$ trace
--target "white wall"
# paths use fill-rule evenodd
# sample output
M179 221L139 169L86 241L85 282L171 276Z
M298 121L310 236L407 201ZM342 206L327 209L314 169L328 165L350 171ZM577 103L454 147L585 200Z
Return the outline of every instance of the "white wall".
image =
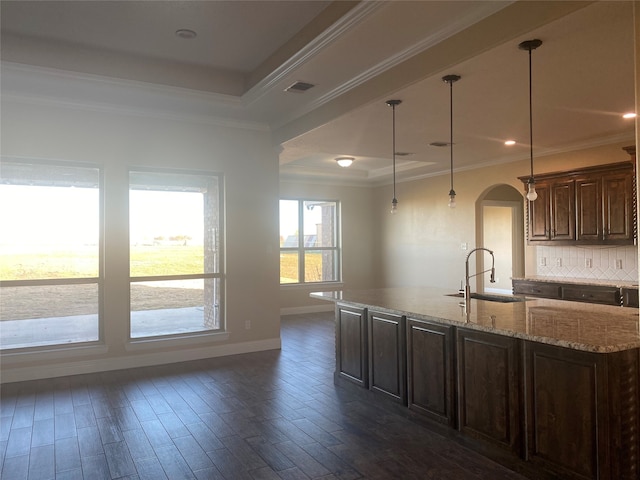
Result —
M103 166L105 180L104 307L104 343L101 347L16 355L2 355L2 382L185 360L196 358L275 348L279 348L278 251L278 159L267 129L260 127L227 126L223 119L204 121L119 113L116 109L97 109L84 106L14 96L2 99L2 157L50 159L95 163ZM160 342L138 349L128 344L129 285L128 280L128 166L167 167L224 173L226 208L226 328L228 334L214 340ZM251 320L251 329L245 329L245 320Z
M515 162L455 173L454 186L457 193L457 207L451 210L448 206L449 179L447 175L397 184L399 207L396 216L388 213L392 193L391 186L377 188L375 192L375 204L380 232L380 242L377 246L376 257L381 259L379 280L383 286L425 286L442 287L457 291L464 276L464 260L468 251L477 246L476 201L492 186L502 184L512 185L524 194L523 184L517 177L528 175L529 161ZM626 161L631 157L621 148L634 143L630 141L549 156L535 158L535 172L541 173L574 169L578 167ZM537 246L525 246L525 275L537 274ZM467 243L468 250L461 250L462 243Z

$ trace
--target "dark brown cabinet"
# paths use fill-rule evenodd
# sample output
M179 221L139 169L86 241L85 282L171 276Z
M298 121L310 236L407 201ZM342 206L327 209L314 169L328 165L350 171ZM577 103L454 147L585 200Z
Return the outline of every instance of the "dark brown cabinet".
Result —
M430 419L453 427L455 420L454 382L453 333L453 327L445 325L408 318L407 323L407 365L408 405L409 409Z
M634 162L622 162L612 164L590 167L571 172L559 172L536 175L537 200L528 203L527 216L528 235L527 239L529 243L562 245L581 244L634 244L636 236L635 220L635 181ZM529 177L519 177L526 187Z
M575 185L573 180L559 180L551 183L551 199L550 203L551 213L550 215L551 223L550 240L573 240L575 237L575 220L574 203L575 195L574 191Z
M603 189L604 220L603 237L603 241L619 242L627 242L634 239L633 224L634 202L633 181L632 177L626 173L609 174L604 176L602 181Z
M638 287L633 288L631 287L624 287L621 289L622 301L623 306L627 307L631 307L638 308L640 305L639 296L639 292Z
M603 285L588 285L576 283L567 283L549 282L519 279L512 279L513 293L517 295L527 295L545 298L594 303L616 306L621 305L621 291L619 287Z
M353 307L349 307L338 304L336 308L336 377L352 382L368 389L368 361L367 310Z
M638 351L619 352L605 355L560 348L532 342L525 342L525 369L527 408L527 460L544 470L553 472L562 478L577 479L637 479L640 472L638 468Z
M521 392L519 372L518 339L473 330L457 329L457 339L458 425L458 429L465 434L500 447L519 455L522 449L521 432Z
M406 356L405 317L403 316L377 312L369 310L368 316L369 388L374 391L403 404L406 404Z

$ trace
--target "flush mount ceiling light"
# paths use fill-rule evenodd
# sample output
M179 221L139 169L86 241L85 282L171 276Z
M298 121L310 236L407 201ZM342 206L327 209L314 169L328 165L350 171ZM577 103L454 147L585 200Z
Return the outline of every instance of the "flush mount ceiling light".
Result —
M197 33L193 30L189 29L177 29L175 33L176 36L182 39L193 39L197 37Z
M339 157L335 159L338 165L341 167L345 168L350 166L353 162L354 161L354 157Z
M534 39L532 40L524 41L519 44L519 49L526 50L529 52L529 122L530 144L530 176L528 180L528 192L526 196L529 201L535 201L538 195L535 189L535 180L533 170L533 141L532 112L532 71L531 52L542 45L542 41L538 39Z
M393 195L390 213L394 215L397 211L397 207L398 201L396 195L396 144L395 121L395 107L403 102L400 100L389 100L385 102L388 106L392 107L392 162L393 184Z
M451 209L456 207L456 193L453 186L453 113L453 84L461 78L459 75L452 74L442 77L442 80L449 85L450 89L450 140L449 144L450 148L450 188L448 205Z

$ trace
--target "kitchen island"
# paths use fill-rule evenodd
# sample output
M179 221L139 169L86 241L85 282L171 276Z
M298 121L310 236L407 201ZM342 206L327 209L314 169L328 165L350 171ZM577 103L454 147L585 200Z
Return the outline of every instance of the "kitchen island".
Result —
M534 298L506 303L471 299L466 309L458 297L447 295L453 292L433 288L396 288L359 291L317 292L312 297L336 302L336 384L358 388L383 404L405 411L414 418L434 425L487 455L533 478L615 479L639 479L640 426L639 419L640 347L638 309Z

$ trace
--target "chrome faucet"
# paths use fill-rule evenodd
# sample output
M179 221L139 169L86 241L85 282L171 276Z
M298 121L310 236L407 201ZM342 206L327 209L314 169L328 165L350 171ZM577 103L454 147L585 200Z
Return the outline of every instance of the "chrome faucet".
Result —
M495 259L493 251L489 249L483 247L479 247L470 251L466 258L465 263L465 278L464 299L465 308L469 305L469 301L471 293L470 290L470 278L490 271L490 282L495 284ZM482 250L489 252L492 258L492 264L491 268L475 274L471 275L469 273L469 258L474 252Z

